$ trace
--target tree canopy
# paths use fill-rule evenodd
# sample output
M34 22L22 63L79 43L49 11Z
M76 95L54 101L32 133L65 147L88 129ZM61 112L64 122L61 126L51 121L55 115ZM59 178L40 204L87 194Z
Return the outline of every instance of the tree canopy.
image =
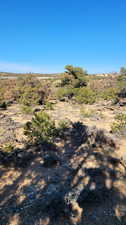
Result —
M80 67L75 67L71 65L66 65L65 68L67 71L65 72L69 74L70 75L71 75L76 79L78 79L86 75L87 75L87 71Z

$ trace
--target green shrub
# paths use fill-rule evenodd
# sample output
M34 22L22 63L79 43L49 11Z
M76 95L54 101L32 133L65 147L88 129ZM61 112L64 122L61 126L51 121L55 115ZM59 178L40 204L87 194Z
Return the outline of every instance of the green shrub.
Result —
M14 145L11 143L6 143L2 148L4 152L6 152L11 153L14 149Z
M119 99L120 98L116 97L112 100L112 105L117 105L115 104L119 103Z
M21 110L23 114L32 114L33 112L33 108L31 106L23 105L22 104Z
M28 86L34 88L35 88L35 87L40 85L40 81L35 77L29 74L30 75L19 76L17 79L17 86L21 88L22 89L24 88L22 87L27 87Z
M117 94L118 92L117 88L108 88L106 89L102 92L100 93L100 97L104 99L105 100L113 100L117 98Z
M125 67L121 67L120 70L120 75L126 75L126 68Z
M117 122L115 122L111 125L111 129L112 133L121 133L121 134L125 133L126 129L126 114L122 113L119 114L115 117L116 121Z
M53 106L54 104L50 102L46 102L44 108L46 110L53 110L54 109Z
M124 81L126 81L126 75L119 75L117 79L119 82Z
M57 132L58 136L63 138L64 136L65 138L65 133L64 133L70 126L70 121L66 120L62 120L58 123Z
M41 85L41 83L37 78L28 75L28 76L23 77L19 77L17 80L16 86L14 90L16 100L20 103L27 106L31 106L39 104L44 104L45 102L48 98L51 93L50 87L48 83L44 82Z
M61 83L61 87L63 87L67 85L71 84L71 80L68 75L66 75L62 78Z
M126 81L126 68L125 67L121 67L120 69L120 73L117 79L119 82Z
M82 69L81 67L75 67L71 65L67 65L66 67L65 65L66 73L65 71L64 76L61 82L61 86L63 87L64 86L69 85L74 88L78 88L80 87L87 86L88 79L87 78L87 71Z
M74 96L76 91L74 91L76 90L70 87L65 87L63 88L59 88L56 94L57 98L60 100L64 97L72 98L72 96Z
M122 98L126 98L126 87L122 89L121 89L119 93L118 92L118 96Z
M67 129L69 127L70 123L69 121L65 120L61 120L58 125L58 129L61 130Z
M29 106L39 104L39 100L40 98L39 93L36 92L36 88L27 87L21 95L19 101L20 103L26 106Z
M65 66L66 72L67 74L71 76L75 79L81 79L85 76L87 76L87 71L82 69L81 67L75 67L72 65L67 65Z
M73 80L72 84L74 88L79 88L85 86L87 86L87 79L85 78L80 79L82 78L75 80Z
M79 88L81 88L85 86L87 86L88 80L89 80L87 75L87 71L82 69L81 67L75 67L71 65L67 65L65 68L66 70L64 74L64 76L61 81L61 88L59 88L56 94L59 100L60 100L65 97L68 97L66 98L70 99L77 94ZM79 101L78 99L82 97L77 97L78 102Z
M87 87L83 88L79 88L78 92L76 94L75 98L78 103L93 104L96 100L96 93L89 88Z
M55 136L56 136L56 129L55 124L50 118L48 114L44 112L39 112L37 113L36 113L34 117L33 117L31 122L27 122L24 128L24 133L29 139L32 142L42 143L47 142L51 142L53 141Z

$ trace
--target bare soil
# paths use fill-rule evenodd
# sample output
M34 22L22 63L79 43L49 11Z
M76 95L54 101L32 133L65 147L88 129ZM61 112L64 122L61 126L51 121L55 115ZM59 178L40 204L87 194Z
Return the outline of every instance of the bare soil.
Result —
M0 225L78 225L122 225L126 224L126 169L120 164L114 165L108 161L108 153L102 148L95 148L91 151L87 152L83 146L76 143L76 139L74 136L74 141L67 136L66 139L57 143L57 153L61 160L61 164L48 168L43 167L43 156L44 152L39 153L36 158L31 161L28 167L23 169L7 168L0 165ZM41 204L35 202L43 197L43 194L48 184L58 182L65 186L67 185L68 179L71 175L71 169L77 169L81 162L81 169L79 169L72 180L70 185L77 185L80 181L84 184L84 189L95 190L93 189L103 190L99 198L89 194L85 201L80 203L80 206L83 210L82 216L78 222L71 221L67 216L58 212L59 205L57 205L57 209L55 210L50 207L45 211L41 210ZM107 102L102 102L92 105L78 105L67 102L57 102L54 107L54 110L46 110L57 123L61 120L69 120L73 122L81 121L84 125L88 125L90 127L95 126L99 129L104 129L107 134L110 135L111 125L117 113L126 111L126 107L112 106ZM13 142L15 147L24 148L26 139L23 133L23 125L32 118L32 115L25 115L21 113L20 106L17 104L13 104L4 111L0 111L0 125L1 123L0 132L1 137L0 144L6 143L8 139ZM116 151L109 154L111 156L126 158L126 144L125 137L119 137L111 135L117 144ZM86 117L82 114L81 109L82 108L95 112L90 117ZM9 128L9 119L13 120L13 129ZM8 137L8 131L11 136ZM102 170L102 175L100 174Z

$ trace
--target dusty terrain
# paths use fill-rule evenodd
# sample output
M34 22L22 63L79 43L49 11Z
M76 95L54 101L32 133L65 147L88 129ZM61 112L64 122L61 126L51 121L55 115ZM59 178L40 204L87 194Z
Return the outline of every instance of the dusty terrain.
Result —
M105 146L95 146L88 151L85 145L78 140L79 136L71 134L72 135L66 134L65 139L56 143L57 147L56 154L60 159L60 163L53 166L45 167L43 165L43 158L45 154L43 150L39 151L35 158L31 161L27 167L22 169L18 168L4 168L1 164L0 169L0 225L66 225L70 224L87 225L123 225L124 223L126 212L126 170L124 166L120 164L116 165L109 161L108 156L113 156L118 158L122 157L126 160L126 144L125 137L120 137L110 134L111 126L115 116L118 112L122 112L126 111L126 106L121 107L117 105L113 106L106 101L91 105L80 105L67 102L56 102L53 110L47 110L48 114L57 122L61 120L69 120L74 123L79 121L90 127L95 126L99 129L104 129L107 135L114 139L117 145L114 151L107 152ZM56 185L60 183L64 186L75 186L81 181L83 184L85 190L91 190L85 200L85 202L80 202L80 205L83 210L80 220L75 222L62 213L58 204L48 207L48 210L44 210L41 206L41 199L45 190L49 184L54 184ZM0 145L9 140L13 142L15 147L24 149L26 138L23 133L23 127L26 122L32 119L32 115L22 115L19 104L13 104L6 110L0 110L0 134L1 136ZM83 115L83 111L82 108L93 111L92 115L88 116ZM71 172L74 168L77 171L73 178ZM91 191L95 189L101 194L95 196L94 192ZM37 153L36 147L33 147ZM53 150L47 149L51 152ZM108 147L112 150L111 146Z
M58 102L54 105L53 110L46 110L47 112L51 117L57 123L62 120L64 121L66 120L74 122L80 121L84 124L88 126L96 126L97 128L107 130L105 131L110 132L111 128L111 124L115 121L114 117L119 113L123 113L126 112L126 106L121 107L117 105L113 106L111 106L111 102L105 101L103 103L103 101L96 104L91 105L83 104L84 105L73 104L69 102ZM6 110L0 111L0 120L1 126L0 131L1 137L3 133L3 135L6 142L7 142L6 138L8 126L7 125L7 120L10 119L14 122L14 127L11 132L12 132L12 138L16 147L21 146L23 146L23 142L26 138L23 134L23 127L26 122L31 120L32 116L32 115L23 114L21 111L21 106L17 104L13 104ZM125 137L121 137L115 136L113 134L113 138L117 140L118 145L119 149L117 153L120 157L125 156L125 152L126 146ZM91 110L91 115L89 116L83 115L83 113L82 109L85 109L90 112ZM37 107L37 109L39 109L43 110L43 107ZM2 137L0 142L1 143L2 141ZM10 133L10 129L9 129L9 135ZM12 125L11 123L11 127L13 127ZM11 139L9 139L10 141L11 143Z

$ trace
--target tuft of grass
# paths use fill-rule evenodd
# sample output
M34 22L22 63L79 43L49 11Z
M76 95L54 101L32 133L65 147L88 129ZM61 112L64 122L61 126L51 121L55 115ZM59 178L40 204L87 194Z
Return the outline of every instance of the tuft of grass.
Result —
M61 120L58 125L58 129L63 130L67 129L69 127L70 123L69 121L65 120Z
M115 118L116 122L115 122L111 125L111 129L112 133L116 133L123 134L126 132L126 114L125 113L122 113L118 114Z
M82 107L80 110L82 116L86 117L88 117L86 118L91 117L95 114L96 114L96 111L95 110Z
M53 110L54 109L53 105L54 107L54 103L48 102L46 102L44 108L46 110Z
M33 114L33 110L34 111L32 107L31 106L23 105L21 106L21 110L23 114Z
M7 143L2 147L3 151L4 151L8 153L11 153L14 149L14 145L11 143Z

